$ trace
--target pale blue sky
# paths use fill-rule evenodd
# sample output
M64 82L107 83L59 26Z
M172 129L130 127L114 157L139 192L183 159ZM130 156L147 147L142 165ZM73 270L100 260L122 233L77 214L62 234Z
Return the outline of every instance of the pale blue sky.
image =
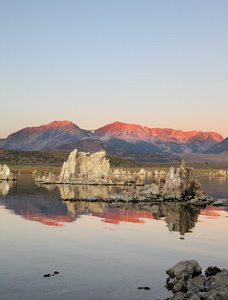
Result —
M0 54L0 99L1 103L0 138L25 127L43 125L55 120L68 120L85 129L94 129L115 121L145 125L145 126L189 130L213 131L221 133L224 137L228 137L228 0L222 0L120 0L40 0L36 1L26 0L0 0L0 37L1 41Z

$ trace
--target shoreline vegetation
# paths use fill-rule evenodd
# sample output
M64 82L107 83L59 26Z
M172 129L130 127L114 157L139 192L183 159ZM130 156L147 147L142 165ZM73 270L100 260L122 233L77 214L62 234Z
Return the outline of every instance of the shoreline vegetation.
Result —
M12 173L31 173L31 174L35 172L40 173L47 173L51 172L58 175L61 171L63 163L53 164L55 163L24 163L10 162L6 162L10 169ZM116 168L121 168L124 170L129 171L133 173L138 172L143 168L147 171L163 171L168 172L171 166L177 167L181 164L178 162L162 162L140 163L134 163L133 161L131 166L131 162L127 161L122 164L113 162L110 159L110 166L113 171ZM205 163L199 163L188 163L188 165L194 168L197 175L208 175L209 173L216 174L219 170L223 170L228 171L228 163L211 163L206 166ZM109 159L109 156L106 157Z
M62 164L26 164L7 163L12 173L20 173L31 174L35 172L40 173L47 173L51 172L55 174L59 174L61 172ZM164 163L152 164L151 162L151 166L144 164L143 163L136 167L120 167L125 170L130 171L133 173L135 172L139 172L142 168L146 170L147 171L163 171L163 169L166 173L170 168L171 166L175 167L179 166L179 164L170 162L171 163ZM188 164L188 165L194 168L197 175L200 176L207 175L210 173L215 174L220 170L228 170L228 167L224 164L218 165L217 163L215 164L211 164L209 168L205 168L200 164L196 164L198 163L192 164ZM114 170L117 166L113 165L112 167L112 164L110 168Z
M206 174L211 172L212 174L217 173L220 169L228 171L228 153L208 155L198 154L179 153L180 160L176 161L156 161L157 157L154 161L146 162L135 162L119 156L107 155L107 159L109 159L111 169L120 168L134 172L139 172L142 168L148 171L155 171L155 170L167 172L171 166L176 167L180 165L182 158L186 161L189 166L193 167L198 175ZM63 164L68 158L70 151L66 150L53 149L37 151L31 151L13 150L0 148L0 164L9 166L12 173L32 173L36 172L43 173L51 172L55 174L60 173Z

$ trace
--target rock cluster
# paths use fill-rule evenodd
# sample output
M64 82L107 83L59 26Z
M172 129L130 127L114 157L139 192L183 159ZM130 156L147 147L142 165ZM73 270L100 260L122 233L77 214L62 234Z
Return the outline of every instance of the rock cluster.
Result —
M159 202L176 200L174 201L185 201L189 202L194 205L205 205L213 203L215 200L210 197L204 192L201 189L201 185L193 168L186 165L185 161L182 161L179 168L175 168L171 167L165 179L156 178L156 181L151 184L140 187L135 188L130 186L117 196L121 199L129 202L138 201L154 201Z
M212 176L219 177L227 177L228 175L228 170L223 170L221 169L216 172L211 172L207 173L207 175L211 176L214 177Z
M171 167L165 179L158 178L151 185L144 185L144 182L140 179L137 180L135 186L131 184L135 182L134 176L129 174L129 172L117 169L111 172L109 162L106 158L106 152L102 150L93 154L80 152L76 149L70 153L70 154L67 162L64 163L59 177L51 173L42 176L38 175L35 178L36 182L47 183L53 183L60 184L65 183L69 184L98 185L120 185L125 186L125 189L121 192L117 194L113 193L107 195L107 197L101 201L111 202L115 202L119 201L126 202L152 201L156 202L171 201L187 201L194 205L205 205L210 204L215 201L201 190L201 185L194 171L194 169L186 165L185 161L182 161L179 168L175 168ZM94 195L94 197L82 198L77 197L73 200L94 201L101 200L99 197ZM139 174L144 173L145 170L141 169Z
M171 300L183 300L187 299L192 300L228 300L228 271L225 269L220 270L219 268L210 266L205 272L205 275L202 275L202 269L200 265L194 260L183 260L171 268L166 271L169 277L167 280L167 284L166 287L173 292L173 296L168 299Z
M3 167L1 164L0 167L0 180L15 180L15 179L8 166L4 164Z
M166 176L165 183L162 191L162 195L167 198L175 198L173 199L179 198L183 198L195 196L199 197L204 196L204 195L201 189L201 185L194 171L194 169L186 165L184 159L181 163L180 167L175 169L176 168L171 167L169 172Z
M216 174L215 172L215 176L221 177L225 177L228 176L228 171L222 170L223 169L219 170Z

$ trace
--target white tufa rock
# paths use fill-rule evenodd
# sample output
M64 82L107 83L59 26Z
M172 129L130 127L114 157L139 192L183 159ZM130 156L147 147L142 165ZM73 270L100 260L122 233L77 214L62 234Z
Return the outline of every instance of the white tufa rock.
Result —
M162 195L166 197L167 198L175 198L173 199L191 196L202 196L201 185L199 181L193 168L187 166L185 161L183 160L181 163L180 167L175 169L176 168L171 167L169 173L166 175L165 184L163 188Z
M13 180L15 179L13 175L10 171L10 168L6 165L4 163L3 167L1 164L0 167L0 180Z
M60 175L56 176L50 172L48 176L36 176L36 181L46 183L60 183L83 184L116 184L117 179L111 175L110 168L109 160L106 159L106 151L102 150L93 154L82 152L78 152L76 148L75 150L71 152L68 158L67 162L64 162Z

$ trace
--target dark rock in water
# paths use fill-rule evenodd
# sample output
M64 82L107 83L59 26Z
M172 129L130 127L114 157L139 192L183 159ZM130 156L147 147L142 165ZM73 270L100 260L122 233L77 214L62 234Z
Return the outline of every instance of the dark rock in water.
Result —
M49 273L43 275L43 277L49 277L54 276L60 273L58 271L54 271L52 275Z
M217 273L221 272L221 268L220 270L217 266L209 266L205 272L205 274L207 277L216 275Z
M138 289L150 290L150 287L144 286L146 287L138 287Z
M56 275L60 273L58 271L54 271L54 275Z

